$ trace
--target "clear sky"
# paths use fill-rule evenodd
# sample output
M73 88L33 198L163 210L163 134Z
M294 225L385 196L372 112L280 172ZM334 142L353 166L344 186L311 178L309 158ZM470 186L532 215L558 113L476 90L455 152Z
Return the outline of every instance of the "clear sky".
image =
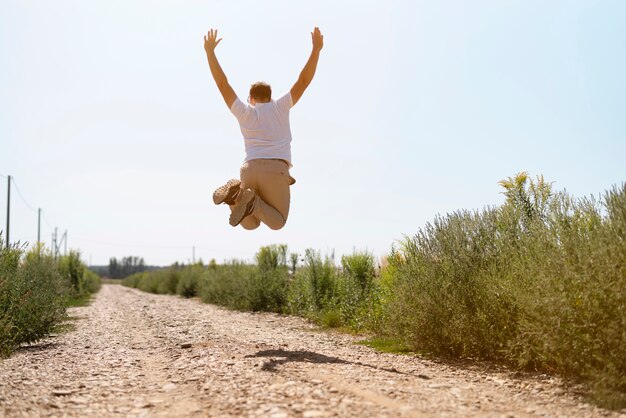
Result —
M10 240L36 241L38 207L43 208L42 239L49 245L53 227L68 231L69 247L80 250L86 263L107 264L110 257L141 256L149 264L164 265L191 260L193 245L202 260L252 259L259 246L282 242L298 253L310 248L338 255L366 249L381 257L394 242L414 233L438 214L499 204L504 200L497 182L520 171L540 174L577 197L596 195L626 179L626 1L578 0L406 1L250 1L246 0L162 1L0 0L0 175L12 175L29 208L12 189ZM217 28L223 40L216 51L232 86L243 100L252 81L266 80L277 96L290 89L311 51L310 30L319 25L326 39L314 81L291 113L294 186L289 220L284 230L272 231L263 226L254 232L228 226L228 209L211 204L212 190L237 174L245 152L237 122L226 107L210 75L201 39L208 29ZM5 231L7 179L0 176L0 225Z

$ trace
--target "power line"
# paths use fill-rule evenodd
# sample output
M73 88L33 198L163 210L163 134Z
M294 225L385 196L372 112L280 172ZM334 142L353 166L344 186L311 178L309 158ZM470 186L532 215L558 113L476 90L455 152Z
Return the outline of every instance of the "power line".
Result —
M159 245L148 244L130 243L121 244L119 243L114 243L73 236L72 237L73 240L91 243L110 246L117 247L139 247L144 248L167 249L188 249L191 247L188 245L183 246ZM201 247L196 246L195 249L199 249L205 251L225 252L224 249Z
M79 241L116 247L137 247L144 248L167 249L189 249L189 245L181 245L177 246L129 243L124 244L107 242L72 236L72 239ZM13 184L19 196L28 209L39 214L43 219L46 225L51 229L55 229L54 238L53 238L56 242L56 229L48 219L45 214L41 209L34 209L26 200L20 190L13 176L7 176L0 174L0 177L7 179ZM218 252L225 252L226 250L217 248L197 247L193 246L194 257L195 259L195 250L198 249L205 251ZM38 238L40 231L40 225L38 225ZM8 234L8 223L7 225L7 236ZM67 239L65 235L63 236Z
M21 193L21 192L14 178L15 177L11 177L11 180L18 194L24 203L31 211L36 212L37 212L37 210L31 207L25 199Z
M148 244L130 243L121 244L119 243L114 243L84 238L72 236L73 239L80 241L88 242L105 245L123 247L133 246L138 247L150 248L173 249L188 249L190 246L183 246L161 245Z
M47 225L50 229L54 228L48 220L42 210L42 216L44 220L44 221Z

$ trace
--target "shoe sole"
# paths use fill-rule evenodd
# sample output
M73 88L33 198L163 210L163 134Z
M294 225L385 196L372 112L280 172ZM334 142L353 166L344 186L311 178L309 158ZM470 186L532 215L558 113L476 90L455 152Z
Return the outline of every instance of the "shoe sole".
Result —
M224 185L215 190L213 194L213 200L216 205L223 203L230 196L236 192L239 188L241 183L240 180L231 179Z
M241 199L234 208L230 216L229 221L230 225L234 227L240 224L245 217L248 210L249 204L253 201L255 197L255 192L249 189L243 191Z

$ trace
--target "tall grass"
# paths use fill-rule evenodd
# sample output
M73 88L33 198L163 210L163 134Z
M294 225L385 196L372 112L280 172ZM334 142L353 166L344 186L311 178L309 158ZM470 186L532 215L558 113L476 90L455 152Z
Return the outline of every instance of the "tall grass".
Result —
M250 283L254 280L254 276L257 272L254 266L242 262L232 261L223 265L208 270L205 274L200 277L199 288L199 294L203 302L217 304L239 310L252 310L249 294Z
M601 404L610 407L626 407L626 274L626 186L614 187L598 201L591 199L576 200L562 192L556 194L540 176L536 182L522 174L502 182L507 200L503 206L474 212L460 211L435 219L414 236L403 241L390 257L390 268L393 272L393 298L389 302L389 330L419 351L446 356L481 358L505 362L519 367L556 372L588 382L594 389L594 395Z
M78 253L73 252L68 256L55 259L50 252L40 246L36 246L26 253L24 246L14 245L8 248L0 241L0 356L5 357L9 355L21 344L35 342L48 334L64 319L66 307L69 301L99 289L99 278L86 270L80 261Z
M240 310L283 312L286 302L289 273L287 264L286 245L272 245L261 248L256 256L257 263L253 265L234 260L223 265L211 263L206 267L199 264L182 268L174 266L161 270L140 273L130 276L123 280L124 285L152 293L171 294L178 294L185 297L199 296L204 302L217 304Z
M542 176L532 181L525 172L501 182L507 200L503 205L475 211L461 210L436 218L392 248L385 267L378 272L372 254L361 252L342 257L341 266L312 249L306 250L300 266L297 254L289 254L285 245L262 247L257 254L255 265L236 261L178 272L185 278L185 285L167 285L171 273L149 273L128 279L126 284L147 290L200 296L204 301L242 310L262 310L302 315L328 327L342 327L357 331L366 330L397 346L436 356L474 358L505 363L513 367L557 373L587 383L597 404L612 408L626 408L626 201L626 185L615 187L599 198L574 199L565 192L555 192Z

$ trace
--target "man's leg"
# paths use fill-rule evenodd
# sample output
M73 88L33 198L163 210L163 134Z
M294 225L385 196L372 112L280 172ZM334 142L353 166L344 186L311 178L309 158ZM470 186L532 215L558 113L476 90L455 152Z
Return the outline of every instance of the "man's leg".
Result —
M259 219L252 215L246 217L242 220L240 224L244 229L249 230L253 230L259 227L261 222Z
M286 223L289 211L290 203L290 188L291 179L287 163L281 160L268 160L254 160L258 172L256 188L257 197L252 215L272 229L275 230L281 229Z
M257 185L257 171L255 166L249 162L245 162L240 169L240 176L241 182L240 186L242 191L248 188L256 191ZM243 218L240 224L244 229L253 230L259 227L261 222L259 219L252 215ZM236 203L240 201L241 193L240 193L234 204L230 205L231 213Z

